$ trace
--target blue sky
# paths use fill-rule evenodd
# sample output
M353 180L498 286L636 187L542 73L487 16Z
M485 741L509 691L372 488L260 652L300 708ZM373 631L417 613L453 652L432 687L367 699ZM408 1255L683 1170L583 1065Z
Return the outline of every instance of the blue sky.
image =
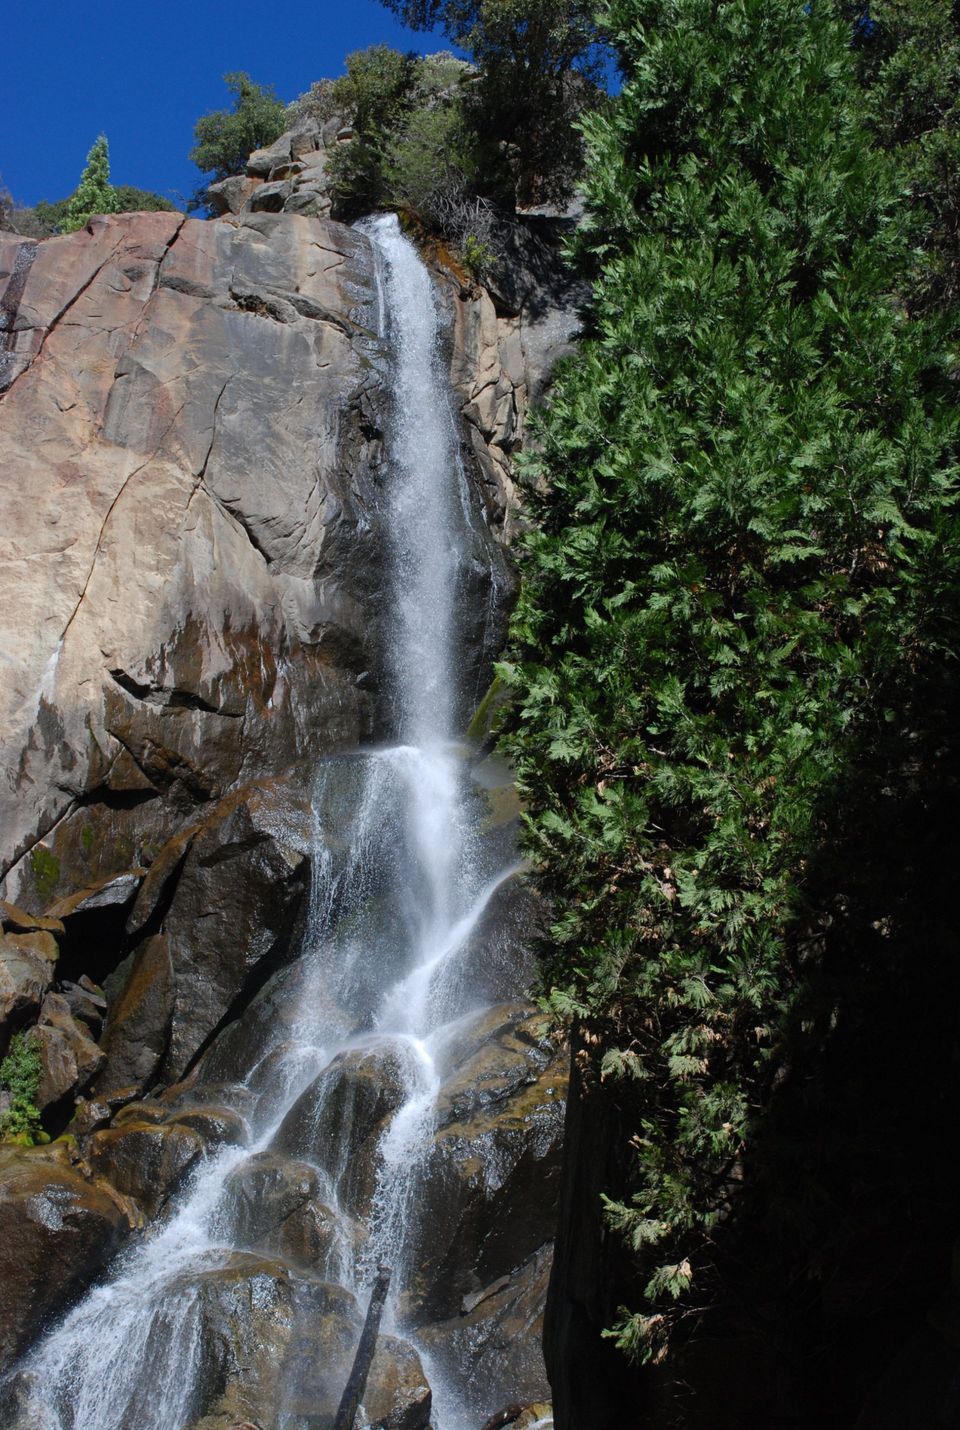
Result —
M318 78L341 74L346 53L380 41L424 53L444 47L442 37L416 34L402 27L379 0L313 0L279 0L255 6L251 0L166 0L151 6L115 0L8 0L0 30L6 62L0 125L0 179L21 205L62 198L74 190L92 141L103 131L109 139L112 182L148 188L183 203L199 183L199 171L188 160L194 122L203 113L226 106L230 99L221 81L223 73L243 69L261 84L272 84L280 98L289 102Z

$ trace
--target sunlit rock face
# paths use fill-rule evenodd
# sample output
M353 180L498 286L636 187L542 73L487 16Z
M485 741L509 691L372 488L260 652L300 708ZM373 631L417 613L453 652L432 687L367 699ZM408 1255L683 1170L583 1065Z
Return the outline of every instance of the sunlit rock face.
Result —
M362 675L369 667L379 581L370 530L377 508L378 376L364 349L363 304L370 299L364 240L341 226L269 214L211 224L163 213L92 220L90 230L29 245L3 235L0 268L21 275L5 353L0 420L2 566L0 608L6 668L0 691L0 815L6 888L33 904L152 857L188 814L241 784L362 738L371 717Z
M388 433L399 417L377 313L381 302L369 237L321 217L259 205L208 223L165 213L95 218L84 231L38 243L0 234L0 644L5 663L0 699L0 1056L20 1030L40 1052L37 1101L58 1151L5 1150L0 1189L10 1248L29 1232L27 1262L11 1261L10 1291L0 1309L0 1348L7 1364L82 1293L132 1231L168 1224L211 1158L227 1157L221 1215L235 1258L208 1264L158 1299L156 1316L189 1309L209 1372L190 1415L199 1427L268 1415L280 1384L326 1403L341 1384L359 1321L346 1267L362 1257L372 1206L384 1190L382 1139L411 1090L407 1063L363 1041L371 1022L326 975L310 987L311 1008L345 1049L320 1061L261 1151L264 1118L295 1061L303 1004L297 954L318 926L317 885L353 860L348 837L365 784L351 751L393 739L390 681L416 686L417 650L389 666L383 651L402 596L388 572L394 515ZM471 1015L437 1059L437 1113L415 1197L427 1220L408 1241L418 1266L402 1297L403 1328L431 1350L442 1378L469 1368L469 1414L484 1420L501 1392L534 1402L547 1396L538 1338L556 1207L565 1061L524 999L539 911L508 871L477 916L445 998ZM507 552L518 496L510 470L528 403L575 320L545 330L543 299L491 293L434 264L444 391L465 492L456 566L457 650L444 737L466 729L502 641L515 582ZM412 1345L386 1337L370 1382L379 1423L415 1430L430 1418L430 1386ZM362 1004L384 977L379 950L390 929L390 869L403 819L381 833L380 872L359 907L352 993ZM508 865L515 802L487 780L458 796L498 867ZM334 1371L321 1387L304 1378L301 1340L330 1332ZM76 1252L46 1299L30 1302L33 1271L61 1254L59 1237ZM277 1343L263 1341L247 1401L230 1384L261 1341L266 1300ZM22 1377L8 1391L29 1424L33 1391ZM464 752L444 755L453 784L470 784ZM328 770L320 804L314 780L319 764ZM431 705L412 688L408 708Z

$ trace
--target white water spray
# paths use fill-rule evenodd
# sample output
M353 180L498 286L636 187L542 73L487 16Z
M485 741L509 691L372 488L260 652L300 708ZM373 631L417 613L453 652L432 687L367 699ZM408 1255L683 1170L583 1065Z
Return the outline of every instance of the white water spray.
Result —
M335 1264L358 1292L369 1284L369 1268L384 1259L395 1268L389 1323L411 1270L406 1263L419 1185L431 1144L442 1057L464 1015L476 1005L460 958L497 888L513 871L488 867L468 794L465 762L454 746L459 665L456 622L460 554L467 543L465 483L440 351L441 319L429 274L393 217L382 217L363 225L377 253L377 283L390 359L392 435L387 447L390 614L385 655L397 744L326 764L316 787L318 828L310 935L283 997L296 1014L266 1028L241 1101L250 1131L249 1142L206 1159L181 1196L179 1210L120 1258L109 1282L91 1292L27 1359L18 1376L16 1430L188 1430L203 1411L199 1277L226 1265L239 1244L224 1189L231 1175L284 1139L306 1096L315 1126L325 1117L324 1089L337 1087L336 1071L350 1055L389 1057L403 1092L379 1144L369 1237L351 1267L346 1233ZM462 1430L455 1390L435 1384L434 1425L440 1430ZM322 1169L333 1205L352 1150L347 1146L323 1150ZM332 860L323 829L345 819L349 828L338 831L347 854ZM300 1426L276 1407L277 1424Z

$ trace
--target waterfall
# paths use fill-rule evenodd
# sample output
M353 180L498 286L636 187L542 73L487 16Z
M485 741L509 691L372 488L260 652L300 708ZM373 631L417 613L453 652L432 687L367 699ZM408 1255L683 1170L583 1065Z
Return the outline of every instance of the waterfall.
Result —
M465 1015L481 1005L462 957L490 900L513 869L480 828L482 811L455 736L463 655L457 636L457 602L469 521L468 493L440 347L441 315L430 276L393 216L365 221L376 259L376 283L387 344L392 418L385 465L388 540L385 667L395 743L323 762L315 790L316 842L310 925L301 957L278 982L277 1004L287 1011L258 1024L258 1057L235 1084L235 1101L249 1128L246 1142L207 1156L164 1219L118 1258L109 1280L92 1290L34 1350L13 1376L12 1426L28 1430L189 1430L202 1419L205 1358L201 1325L208 1288L245 1241L235 1188L264 1158L294 1155L313 1167L337 1223L325 1274L361 1297L379 1260L395 1269L385 1327L402 1333L403 1295L415 1271L407 1262L445 1062ZM357 1241L345 1206L363 1108L346 1078L351 1069L372 1074L371 1087L390 1090L392 1114L378 1130L367 1233ZM460 1430L473 1423L458 1405L456 1388L431 1377L437 1430ZM309 1423L294 1406L295 1395L273 1409L275 1426L301 1430ZM337 829L338 854L331 854L329 829Z

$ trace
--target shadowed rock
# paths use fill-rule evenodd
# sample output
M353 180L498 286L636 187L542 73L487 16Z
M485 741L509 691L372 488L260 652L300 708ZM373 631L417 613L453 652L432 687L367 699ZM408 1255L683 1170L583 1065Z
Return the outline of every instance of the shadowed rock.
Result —
M197 1352L203 1360L199 1412L191 1430L209 1430L248 1420L260 1425L276 1423L280 1406L288 1424L331 1425L362 1325L355 1297L342 1288L313 1277L292 1273L283 1263L237 1252L224 1265L181 1280L169 1291L179 1320L187 1313L195 1317ZM391 1430L422 1430L429 1422L431 1394L415 1351L405 1342L383 1336L372 1365L364 1403L370 1423Z
M82 1292L120 1244L130 1225L120 1198L99 1180L88 1181L67 1164L61 1148L27 1151L0 1149L0 1371L4 1370L50 1318L59 1313Z

